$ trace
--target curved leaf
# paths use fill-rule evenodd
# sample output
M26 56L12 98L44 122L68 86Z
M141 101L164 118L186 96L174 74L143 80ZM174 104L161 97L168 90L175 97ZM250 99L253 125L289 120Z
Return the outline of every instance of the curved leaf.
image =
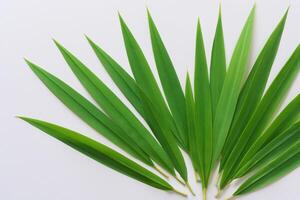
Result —
M139 146L152 160L156 162L169 172L174 175L175 175L174 167L171 162L167 155L159 144L142 124L126 106L102 81L79 60L66 49L61 45L57 42L55 42L57 46L61 52L69 66L85 88L97 103L111 118L119 127L130 135L135 144Z
M127 133L122 130L109 118L101 111L95 106L69 86L62 81L57 78L36 65L28 61L26 61L32 70L51 92L65 105L82 120L94 129L99 133L118 146L130 154L148 165L153 166L153 164L148 155L145 154L143 150L139 148Z
M146 184L159 189L166 190L175 190L168 183L153 173L134 162L117 152L104 145L97 142L85 136L73 131L47 122L29 118L24 117L20 117L20 118L39 129L51 136L57 139L75 149L80 152L101 163L112 169L113 169L123 174Z

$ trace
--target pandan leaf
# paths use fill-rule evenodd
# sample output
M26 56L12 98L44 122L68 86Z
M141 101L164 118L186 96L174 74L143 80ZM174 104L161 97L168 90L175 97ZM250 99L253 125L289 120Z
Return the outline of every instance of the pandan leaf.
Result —
M196 139L197 138L195 130L195 103L193 95L193 91L190 79L188 72L186 76L185 93L186 105L186 109L187 115L186 113L187 118L188 136L189 150L189 154L193 164L195 171L197 171L198 160L197 156Z
M240 137L238 141L230 155L224 167L223 174L221 182L221 187L224 187L230 180L236 171L240 161L241 161L242 157L247 150L262 133L278 109L280 105L297 75L300 69L300 45L299 45L285 65L276 77L269 88L261 101L257 107L254 113Z
M300 119L300 95L296 95L298 96L293 99L293 101L289 103L286 107L279 115L274 121L269 128L264 131L262 135L259 137L257 139L252 145L247 152L243 157L243 159L241 160L239 168L245 168L242 166L246 165L249 165L250 160L254 160L252 159L257 156L254 155L261 149L266 147L265 146L273 142L276 138L281 136L284 132L287 129L294 123L298 120ZM240 176L237 172L236 177Z
M117 171L123 174L146 184L159 189L173 191L173 187L164 180L159 177L143 167L110 148L87 137L83 135L73 131L57 125L35 119L24 117L19 117L23 120L35 127L75 149L80 152L112 169Z
M237 141L239 137L245 128L255 109L262 97L264 92L271 68L275 59L284 27L288 12L287 11L271 35L257 58L249 76L245 83L240 95L235 113L228 137L224 146L224 149L222 153L221 168L225 165L225 161L228 160L229 155Z
M65 83L46 71L34 64L29 61L26 61L32 70L37 76L54 95L65 105L83 121L109 140L122 149L143 162L148 165L153 166L153 162L152 162L147 154L140 148L137 145L128 134L125 132L115 123L94 105Z
M210 87L209 83L208 70L206 60L205 50L203 40L200 23L198 20L197 27L196 45L195 60L195 78L194 82L195 98L195 128L197 136L196 143L196 148L198 153L199 165L200 176L202 181L202 186L204 189L207 188L211 170L212 152L212 113L211 106Z
M279 134L270 142L259 151L244 165L240 169L237 173L236 177L239 177L244 175L249 172L254 170L275 157L279 154L295 144L296 143L300 141L300 122L298 122L282 133Z
M88 41L95 53L97 57L109 75L120 90L127 99L134 107L139 113L140 115L144 117L142 105L138 92L136 83L134 79L109 55L102 49L91 40L90 38L86 37Z
M171 162L167 155L159 144L142 124L135 116L109 88L91 71L79 60L66 49L61 45L57 42L55 42L65 59L68 64L74 73L89 93L98 104L120 128L129 134L134 141L152 160L156 162L173 175L175 175L174 167Z
M175 137L173 136L171 131L168 127L168 124L166 123L166 119L161 117L161 114L158 106L152 102L152 101L140 88L140 96L142 100L144 103L144 112L148 118L147 119L149 125L153 131L153 132L160 143L171 159L175 167L175 168L183 179L187 182L188 179L187 174L187 169L182 155L176 143Z
M263 167L241 185L234 194L234 196L238 196L244 194L257 190L272 183L276 181L296 168L300 165L300 143L298 140L298 143L292 146L287 150L286 151L281 153L277 158L271 161Z
M213 44L211 55L210 74L210 83L212 111L213 117L215 116L215 112L219 99L223 86L226 74L226 57L224 39L223 33L222 18L221 11L221 7L220 7L218 20L215 34Z
M169 129L171 129L179 145L185 149L186 149L186 143L185 145L183 137L178 130L171 114L169 111L156 81L148 63L141 49L125 22L119 14L119 16L124 41L129 62L135 79L138 85L143 91L147 91L147 97L152 99L153 103L159 107L161 117L165 118L168 124Z
M216 113L214 118L213 129L213 137L214 145L213 154L214 152L213 161L213 165L218 160L227 136L234 113L236 105L242 84L243 78L246 72L247 65L249 52L250 50L252 34L253 23L254 19L255 8L254 6L242 31L233 53L227 72L222 90L219 99L216 109Z
M166 49L162 40L155 24L148 10L148 19L151 39L154 58L155 58L156 66L160 79L163 89L165 95L172 114L175 122L177 126L185 147L188 147L188 140L186 132L187 128L186 110L185 103L185 99L184 94L177 75L170 57Z

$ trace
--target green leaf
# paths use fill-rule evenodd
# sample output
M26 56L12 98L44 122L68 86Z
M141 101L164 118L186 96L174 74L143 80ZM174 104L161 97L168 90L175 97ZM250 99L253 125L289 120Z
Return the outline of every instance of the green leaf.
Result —
M248 162L243 165L237 173L236 177L239 177L245 175L245 174L258 168L268 161L271 160L279 154L287 149L297 142L299 142L300 140L300 122L298 122L292 126L285 131L277 133L276 137L271 141L267 144L259 151L248 160Z
M214 145L213 154L214 152L213 161L213 165L218 160L227 136L234 114L243 79L246 73L248 58L249 53L251 44L253 23L254 19L255 8L254 6L240 35L239 39L234 50L227 72L222 90L219 99L216 109L213 126L213 137Z
M60 51L64 57L66 61L74 73L89 93L97 103L111 118L120 128L129 134L133 141L148 155L149 155L152 160L156 162L169 172L174 175L175 175L174 167L171 162L167 155L159 144L142 124L135 116L109 88L91 71L79 60L66 49L61 45L57 42L55 42Z
M224 167L222 180L220 185L223 187L228 183L236 171L242 158L242 157L254 142L262 133L270 122L282 102L290 87L297 75L300 69L300 44L294 52L283 68L279 73L269 88L261 101L257 107L246 127L235 146L228 159Z
M152 99L153 103L157 105L160 111L161 117L165 118L167 122L169 127L177 140L178 144L186 150L186 143L185 145L181 134L179 133L177 128L174 122L174 120L169 111L165 101L160 90L152 72L148 63L140 47L129 29L120 15L119 16L124 41L129 62L135 79L138 85L143 91L147 91L147 97Z
M276 158L271 161L263 167L241 185L234 194L234 196L236 196L248 193L254 191L270 184L287 174L298 167L300 164L300 143L298 140L297 144L294 145L284 152L283 152Z
M288 105L279 115L274 121L269 128L264 131L261 136L257 138L257 139L252 145L249 149L244 155L242 160L241 160L239 168L245 168L242 166L246 165L249 165L250 160L253 160L254 157L257 157L255 155L259 150L263 148L278 137L282 135L286 129L287 129L298 120L300 119L300 94L298 94ZM236 177L240 176L237 172ZM244 174L247 172L243 173Z
M161 114L160 110L158 106L152 102L152 99L148 98L146 94L140 88L140 96L141 98L144 103L144 113L146 114L148 123L153 132L160 143L171 159L175 167L175 168L183 179L187 182L188 177L187 176L187 169L182 155L176 143L175 137L173 136L171 131L168 127L168 125L165 118L162 117Z
M186 113L187 119L188 134L189 154L192 161L195 171L199 170L198 169L197 165L198 165L197 151L196 144L196 138L197 138L195 130L195 103L193 95L193 91L190 79L188 72L186 76L185 93L186 105L186 109L187 115Z
M151 39L152 45L153 54L155 59L156 65L161 83L169 106L175 122L184 144L184 146L188 147L188 140L186 132L187 128L187 124L185 103L185 99L184 94L177 75L172 62L168 53L161 38L156 26L148 10L148 19Z
M208 70L206 60L205 49L204 47L200 23L198 20L197 27L196 45L195 60L195 78L194 82L195 86L195 123L197 138L196 142L196 146L198 154L200 175L202 182L202 187L207 188L211 170L212 150L212 113L211 106L210 87L209 83Z
M119 64L102 49L91 40L90 38L86 37L89 43L93 49L97 57L102 64L103 66L114 82L123 94L139 113L140 115L144 117L142 105L138 92L136 82Z
M215 112L219 99L223 86L226 74L226 57L224 39L223 33L222 18L221 12L221 8L220 6L218 21L214 38L212 50L211 55L210 76L210 82L212 109L212 113L213 117L215 116Z
M168 183L153 173L134 162L117 152L104 145L97 142L83 135L68 129L47 122L29 118L24 117L20 117L20 118L51 136L57 139L75 149L80 152L101 163L112 169L113 169L123 174L146 184L159 189L166 190L175 190Z
M32 70L37 76L54 95L66 106L82 120L98 132L116 145L136 158L148 165L153 166L153 164L148 155L146 155L142 149L138 147L134 141L129 137L128 133L125 132L116 124L94 105L65 83L36 65L26 60L27 64L29 65Z
M249 120L262 97L264 92L271 68L275 59L284 27L288 12L287 11L269 38L259 55L252 69L250 74L247 79L239 97L238 103L236 109L231 127L222 153L221 168L225 165L225 163L233 149L239 137L245 128Z

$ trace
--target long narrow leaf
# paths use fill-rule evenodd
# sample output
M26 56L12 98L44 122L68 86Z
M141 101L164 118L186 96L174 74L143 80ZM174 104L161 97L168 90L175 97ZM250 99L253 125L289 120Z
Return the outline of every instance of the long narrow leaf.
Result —
M202 182L202 187L207 188L211 170L212 150L212 115L211 104L210 89L207 65L205 51L200 23L198 20L197 27L196 45L195 60L195 78L194 82L195 86L194 91L195 89L195 123L197 138L196 142L196 146L198 154L200 175Z
M138 92L136 82L117 62L102 49L91 40L90 38L86 37L88 41L95 53L97 57L102 64L103 66L114 82L123 94L139 113L141 116L145 117L143 113L142 103L141 103Z
M47 122L29 118L24 117L20 117L20 118L51 136L57 139L75 149L80 152L101 163L123 174L146 184L159 189L166 190L175 190L168 183L156 175L134 162L117 152L104 145L97 142L85 136L73 131Z
M247 151L248 152L244 154L243 158L240 163L239 168L240 168L246 164L250 159L253 160L253 156L262 148L267 145L281 135L287 129L298 120L300 119L300 95L296 95L298 96L294 98L294 100L290 102L286 108L282 111L267 130L263 132L261 136L257 138L257 139Z
M169 106L175 122L182 137L184 145L187 147L188 145L188 140L186 132L187 128L186 112L185 107L185 99L184 94L177 75L172 62L168 53L161 38L156 26L148 10L148 19L151 38L153 53L155 59L156 65L162 86Z
M298 142L299 143L291 147L290 148L275 159L271 161L258 171L241 185L234 194L234 196L236 196L248 193L262 188L274 182L298 167L300 164L300 143Z
M194 167L196 172L198 169L197 164L198 166L197 150L196 145L196 141L195 122L195 102L194 100L192 87L189 75L188 73L186 77L185 93L187 118L188 135L189 153L191 159Z
M299 141L300 141L300 122L297 123L293 125L293 126L282 133L280 134L265 146L259 151L237 172L236 177L239 177L244 175L250 171L260 167L262 165L268 161L272 159L285 150L290 147L295 143Z
M257 107L254 113L230 155L224 167L223 178L222 176L221 186L224 187L230 180L234 174L244 154L254 142L262 133L271 120L274 115L275 114L288 91L288 90L295 79L300 69L300 44L294 52L283 68L279 73L269 88L261 101Z
M251 44L253 23L254 19L255 8L254 6L242 31L233 53L228 69L224 82L224 83L216 109L216 113L214 119L213 128L213 132L214 150L213 165L218 160L227 136L234 113L238 99L239 92L242 86L243 77L245 76L250 48Z
M65 59L68 64L74 73L92 97L111 118L114 122L120 126L123 130L127 132L138 146L146 153L150 156L150 158L159 164L165 169L172 174L175 175L174 168L171 161L158 143L148 131L142 124L134 115L122 102L102 81L79 60L66 49L61 45L57 42L55 42Z
M28 61L26 61L32 70L51 92L65 105L82 120L97 131L99 133L118 146L130 154L148 165L153 166L153 164L148 155L145 154L143 150L138 147L133 140L129 137L127 133L122 130L109 118L101 111L95 106L69 86L65 83L36 65Z
M140 96L144 103L144 111L146 115L147 116L148 116L147 120L156 137L160 143L171 159L175 167L175 168L183 179L187 182L188 179L187 174L187 169L182 155L176 143L175 137L173 136L171 131L168 127L166 121L166 119L162 117L158 106L152 102L142 90L140 90Z
M124 41L128 58L133 74L138 85L143 91L147 91L146 96L152 100L159 108L161 116L165 118L169 128L173 131L172 132L176 138L178 143L186 150L186 144L184 144L183 135L179 132L169 111L165 101L163 97L156 81L148 63L141 49L128 27L125 22L119 14L119 17Z
M218 20L215 34L213 44L211 55L210 76L210 82L212 111L213 117L215 116L215 112L219 99L223 86L226 74L226 57L224 39L223 33L222 18L221 11L221 7L220 7Z
M224 164L237 141L241 133L242 133L255 109L262 97L269 75L272 65L276 56L282 34L287 16L287 11L269 38L259 55L244 86L239 97L238 103L228 137L226 141L222 154L221 169Z

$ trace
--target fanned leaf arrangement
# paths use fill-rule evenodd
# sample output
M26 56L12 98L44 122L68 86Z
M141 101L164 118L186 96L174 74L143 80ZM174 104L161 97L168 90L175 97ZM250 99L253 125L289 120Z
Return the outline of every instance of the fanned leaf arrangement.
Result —
M156 67L159 77L159 82L155 79L154 74L141 48L123 18L119 15L122 34L129 63L133 76L128 72L102 48L86 36L88 42L102 65L121 92L137 112L137 116L102 80L100 76L90 70L84 63L58 42L54 41L67 64L94 101L96 105L83 96L69 85L32 62L25 60L30 68L51 92L67 107L84 122L128 154L128 158L100 143L74 131L40 120L24 117L20 118L51 136L95 160L125 175L158 189L175 192L186 197L186 194L175 189L168 182L169 175L186 186L194 194L188 180L189 176L183 155L183 151L189 155L193 166L196 179L200 179L203 192L203 199L206 199L206 191L210 184L213 170L219 165L219 190L223 189L236 179L242 178L243 182L233 194L234 198L254 191L272 183L298 167L300 163L300 93L279 113L280 107L300 70L300 44L267 89L266 87L270 72L277 53L287 17L288 10L284 15L266 42L249 73L247 72L255 14L255 5L249 15L237 41L228 66L226 62L226 55L221 10L220 10L211 51L211 60L207 60L201 27L199 19L196 28L194 79L187 74L184 88L181 84L173 63L156 25L149 11L147 11L151 43ZM149 166L149 170L142 166ZM155 170L156 174L150 170Z

